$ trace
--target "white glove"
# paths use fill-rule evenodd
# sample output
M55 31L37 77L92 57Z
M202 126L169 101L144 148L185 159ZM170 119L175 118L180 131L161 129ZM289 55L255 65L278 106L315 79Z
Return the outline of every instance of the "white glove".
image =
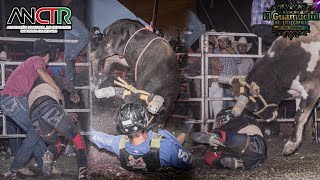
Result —
M242 95L241 94L238 98L237 102L233 108L232 110L232 114L237 117L238 116L240 116L244 109L245 109L246 105L247 104L249 100L246 96Z
M108 98L116 95L114 87L107 87L105 88L100 89L93 91L95 92L95 96L98 98Z
M218 77L218 82L224 84L232 85L232 80L233 82L234 77L229 75L223 75Z
M95 96L98 98L107 98L115 96L122 96L124 91L124 89L119 87L114 87L111 86L104 88L93 91L95 92Z
M164 101L163 97L157 95L153 97L152 101L148 103L148 105L147 109L150 113L155 114L159 111L162 106L164 102Z

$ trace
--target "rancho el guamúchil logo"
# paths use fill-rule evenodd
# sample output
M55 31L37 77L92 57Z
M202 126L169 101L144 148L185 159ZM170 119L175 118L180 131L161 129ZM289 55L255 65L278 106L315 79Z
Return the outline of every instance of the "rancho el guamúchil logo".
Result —
M290 2L288 3L283 3L271 6L266 12L263 12L263 20L273 21L272 32L277 36L288 37L291 41L294 37L297 38L300 36L307 36L307 33L310 33L310 27L308 24L309 21L315 21L320 20L319 12L316 12L316 6L312 5L309 5L305 3L296 3Z
M43 7L37 8L33 7L28 10L24 7L14 7L11 12L9 18L8 16L6 30L20 30L20 33L58 33L58 30L72 30L71 23L72 23L70 19L72 15L71 10L67 7Z

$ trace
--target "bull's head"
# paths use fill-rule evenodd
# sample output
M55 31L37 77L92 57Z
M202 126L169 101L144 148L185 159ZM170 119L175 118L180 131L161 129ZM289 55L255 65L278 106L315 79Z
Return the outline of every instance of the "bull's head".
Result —
M233 113L236 117L237 116L241 115L244 109L245 108L260 118L261 118L267 121L271 121L275 119L278 115L277 111L279 107L277 102L272 102L272 101L268 99L267 100L261 95L260 88L256 83L247 84L242 78L238 78L225 76L223 77L219 77L218 82L228 84L232 86L233 92L238 98L237 102L233 109Z
M93 71L96 76L99 73L107 77L109 73L111 66L114 62L122 65L128 67L128 63L124 57L124 48L127 42L131 36L136 30L145 27L137 21L127 19L123 19L117 21L104 29L103 34L103 38L99 43L98 47L91 52L91 56L93 67Z
M97 54L96 57L102 59L104 59L112 56L117 55L121 58L125 57L124 50L125 46L132 35L139 29L143 28L144 26L140 23L137 21L126 19L121 19L112 24L106 28L105 28L103 33L104 37L100 46L97 50Z
M250 100L248 102L246 106L247 109L260 118L265 120L268 122L269 122L275 119L278 115L277 111L279 108L278 104L272 103L271 104L266 102L266 101L261 95L257 97L249 97Z

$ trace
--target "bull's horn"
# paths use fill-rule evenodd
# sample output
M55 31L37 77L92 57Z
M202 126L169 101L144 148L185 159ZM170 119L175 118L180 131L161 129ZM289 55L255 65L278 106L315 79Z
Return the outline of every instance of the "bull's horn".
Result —
M244 109L245 109L246 105L247 104L249 100L248 97L244 96L245 95L240 95L238 98L237 102L233 108L232 110L232 114L235 116L240 116Z
M218 81L219 83L232 85L232 82L234 78L234 76L223 75L218 77Z

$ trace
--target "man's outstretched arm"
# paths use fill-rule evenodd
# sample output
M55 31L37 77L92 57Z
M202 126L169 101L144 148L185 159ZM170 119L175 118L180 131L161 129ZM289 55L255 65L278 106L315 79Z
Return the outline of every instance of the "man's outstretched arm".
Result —
M105 133L97 131L92 128L90 128L90 133L89 140L99 147L107 150L110 152L115 153L118 157L120 156L119 143L121 139L125 135L114 136L116 135L109 135Z

